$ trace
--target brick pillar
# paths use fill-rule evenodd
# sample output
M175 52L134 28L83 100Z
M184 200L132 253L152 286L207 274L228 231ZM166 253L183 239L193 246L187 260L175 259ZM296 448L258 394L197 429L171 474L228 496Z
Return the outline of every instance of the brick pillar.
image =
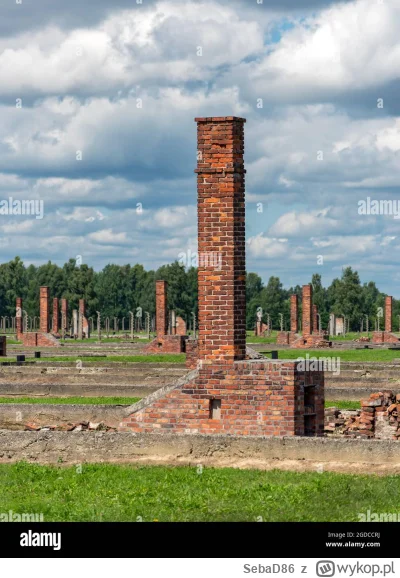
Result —
M304 338L309 337L312 332L312 285L304 285L302 289L302 334Z
M61 310L64 317L64 325L63 329L66 330L67 330L68 326L68 304L67 299L63 299L65 298L61 299Z
M156 280L156 324L157 338L161 338L167 334L168 326L168 320L167 297L167 282L163 280Z
M392 332L392 297L390 296L386 296L385 299L385 332Z
M244 119L236 117L215 117L213 118L196 118L198 142L197 184L198 192L198 247L199 359L210 364L217 361L231 362L245 359L246 352L245 249L245 187L244 150Z
M22 298L16 298L16 332L17 340L21 334L22 336L23 330L22 307Z
M291 295L290 300L290 331L297 333L298 331L298 296L296 295Z
M59 329L59 299L57 298L53 298L53 333L58 333Z
M45 333L49 333L49 314L50 310L49 301L49 287L40 287L40 332Z
M313 322L313 331L316 332L318 331L318 310L316 305L314 305L312 306Z

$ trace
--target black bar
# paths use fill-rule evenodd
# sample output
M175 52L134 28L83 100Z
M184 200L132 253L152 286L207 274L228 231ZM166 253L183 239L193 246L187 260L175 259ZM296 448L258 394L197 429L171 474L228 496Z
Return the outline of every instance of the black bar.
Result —
M34 523L2 522L0 526L1 558L26 557L133 558L169 558L174 557L197 558L242 558L246 557L261 558L318 558L325 559L346 558L396 558L396 544L399 527L398 523L359 523L355 522L315 523L298 522L294 523L243 522L233 523L178 523L144 522L108 523L104 522ZM36 533L61 533L60 550L54 550L53 545L41 546L21 546L21 540L30 541L38 539ZM220 543L223 534L225 546ZM213 543L222 547L210 547Z

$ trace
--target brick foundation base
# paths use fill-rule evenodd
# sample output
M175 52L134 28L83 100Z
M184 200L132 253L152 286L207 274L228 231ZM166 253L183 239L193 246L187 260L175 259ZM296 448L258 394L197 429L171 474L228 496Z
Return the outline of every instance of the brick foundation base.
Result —
M392 333L384 331L374 331L372 337L372 343L376 343L377 344L382 343L399 343L399 340L400 341L398 337Z
M316 333L303 337L299 337L291 343L293 348L304 349L321 348L325 348L332 347L332 342L328 341L323 334Z
M16 337L26 346L31 347L41 346L46 347L59 347L60 345L59 341L52 335L48 333L42 333L30 332L22 334Z
M297 333L290 331L281 331L283 332L278 332L277 335L276 344L281 345L290 345L296 341L300 337Z
M294 361L247 360L226 364L219 364L193 371L174 385L165 387L129 408L127 416L120 425L120 431L148 432L173 431L179 433L187 433L253 435L322 435L324 427L324 372L302 372L297 370L298 362Z
M146 353L184 353L186 350L186 344L187 336L175 335L165 335L164 337L158 338L153 339L150 343L145 346L143 350Z

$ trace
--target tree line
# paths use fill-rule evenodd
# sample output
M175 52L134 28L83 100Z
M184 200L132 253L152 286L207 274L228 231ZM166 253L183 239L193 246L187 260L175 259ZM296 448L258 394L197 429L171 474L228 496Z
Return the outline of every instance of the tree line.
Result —
M104 317L128 318L129 311L136 312L139 307L153 315L155 314L155 281L162 278L168 282L168 307L188 321L194 311L197 317L197 271L195 267L186 268L178 262L162 266L156 270L147 270L141 265L122 265L108 264L99 272L85 264L78 265L73 258L61 267L50 262L37 267L33 265L25 266L21 258L17 257L11 261L0 265L0 316L15 316L15 299L22 296L24 309L30 317L39 316L39 287L46 286L50 287L50 297L67 298L70 312L78 307L79 299L85 298L87 307L87 315L95 317L98 310ZM343 269L341 277L333 280L329 287L323 287L321 275L315 273L310 281L313 285L314 301L321 316L322 327L327 329L330 313L348 318L350 331L359 331L361 319L368 314L370 321L370 329L374 329L374 322L379 308L384 306L385 294L380 292L373 281L361 284L359 275L351 266ZM247 329L253 329L258 308L262 309L264 322L269 314L274 329L280 329L280 313L284 318L284 329L289 330L290 306L290 295L295 294L299 295L299 314L301 314L301 296L302 288L299 284L286 290L278 277L271 276L265 285L257 273L249 272L246 281L246 296L247 306L246 319ZM393 300L393 329L399 328L400 302Z

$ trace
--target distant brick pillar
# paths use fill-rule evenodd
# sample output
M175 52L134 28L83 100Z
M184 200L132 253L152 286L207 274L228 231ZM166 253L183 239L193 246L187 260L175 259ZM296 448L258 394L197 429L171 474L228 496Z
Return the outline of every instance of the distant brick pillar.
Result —
M23 331L23 327L22 308L22 298L16 298L16 335L18 340L20 335L22 335Z
M318 310L316 305L313 305L312 307L313 321L313 330L314 332L318 332L319 327L318 326Z
M390 296L386 296L385 299L385 332L392 332L392 297Z
M57 298L53 298L53 333L58 333L59 329L59 299Z
M167 297L167 282L163 280L156 280L156 324L157 338L161 338L167 334L168 328L168 320Z
M245 298L246 282L245 259L245 187L244 150L244 119L235 117L216 117L212 118L196 118L198 141L197 186L198 194L198 266L199 338L199 359L207 364L220 361L227 363L245 359L246 353L246 302Z
M298 296L296 295L291 295L290 300L290 331L297 333L298 331Z
M61 309L62 315L64 318L64 327L61 328L64 329L66 331L68 327L68 304L67 299L63 299L65 298L61 299Z
M49 294L49 287L40 287L40 332L45 333L49 333L49 319L50 315Z
M86 304L84 299L79 299L79 307L78 330L78 336L81 340L83 337L88 338L90 335L88 318L87 320L86 316Z
M304 285L302 289L302 332L303 338L309 337L312 332L312 285Z

